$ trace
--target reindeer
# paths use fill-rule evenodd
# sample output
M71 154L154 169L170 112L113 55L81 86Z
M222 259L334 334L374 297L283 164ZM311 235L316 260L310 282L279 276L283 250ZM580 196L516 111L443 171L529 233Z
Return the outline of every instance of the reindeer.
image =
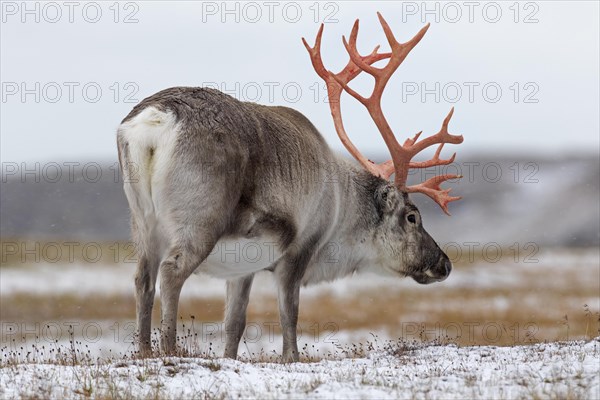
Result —
M409 169L451 164L455 158L441 159L440 154L445 143L460 144L464 138L447 132L453 109L446 117L439 132L419 141L420 133L400 145L382 112L381 99L385 86L394 72L427 31L429 23L406 43L398 43L384 18L378 13L379 20L391 49L390 53L379 53L377 48L367 56L360 55L356 47L359 25L355 22L348 41L342 40L351 60L340 73L334 74L324 67L320 54L323 25L319 28L314 48L302 39L317 73L327 84L330 108L336 130L343 144L360 165L334 154L313 124L299 112L287 107L262 105L239 101L214 89L179 87L163 90L143 100L122 121L117 134L120 166L124 177L124 189L132 213L132 234L139 257L135 279L138 342L140 354L151 354L151 320L156 280L160 276L161 324L161 350L168 355L176 352L176 326L179 296L184 282L195 271L226 279L225 329L226 333L225 357L236 358L240 339L246 326L246 311L254 274L263 270L272 271L278 288L278 302L283 339L283 361L290 362L299 360L296 338L300 286L331 280L369 269L399 277L411 277L422 285L447 279L452 267L449 259L423 227L419 211L409 198L408 193L422 193L430 197L448 214L448 203L459 199L440 187L441 182L461 177L456 175L436 176L412 187L406 184ZM366 107L391 153L391 160L380 164L373 163L361 154L348 138L342 120L340 96L344 90ZM254 262L236 262L220 256L216 248L234 248L241 243L254 243L267 254ZM366 99L347 85L363 70L375 78L373 93ZM332 242L341 250L334 264L316 255ZM418 153L432 145L439 145L432 159L422 162L411 161ZM389 60L382 69L372 65L380 60ZM336 179L330 179L333 165Z

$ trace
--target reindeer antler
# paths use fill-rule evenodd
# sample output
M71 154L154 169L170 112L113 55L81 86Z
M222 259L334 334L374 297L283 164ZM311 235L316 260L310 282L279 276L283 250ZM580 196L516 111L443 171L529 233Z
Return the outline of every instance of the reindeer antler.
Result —
M359 20L354 23L348 43L343 36L343 43L350 57L348 64L341 72L334 74L324 67L320 53L321 40L324 26L321 25L316 38L315 46L311 48L303 37L302 40L310 55L313 66L320 77L326 82L332 116L337 133L347 150L370 172L385 179L389 179L391 175L395 174L394 184L401 190L411 193L416 192L425 194L434 200L449 215L447 204L461 198L449 196L450 189L442 190L439 185L447 180L459 178L462 176L449 174L434 177L418 185L406 186L409 168L423 168L451 164L454 160L455 154L449 159L439 159L440 153L445 143L458 144L463 142L462 135L453 135L448 132L448 125L453 113L453 108L445 119L439 132L436 134L418 141L421 131L411 139L407 139L403 145L399 144L381 109L381 98L387 82L412 49L417 45L429 28L429 24L425 25L412 39L405 43L399 43L395 38L389 26L379 12L377 14L391 49L391 53L378 53L379 45L367 56L360 55L356 47L359 25ZM391 154L392 160L379 164L375 164L362 155L349 139L343 125L340 104L340 97L343 89L366 107L382 136ZM365 98L348 86L348 83L363 71L374 77L375 83L371 97ZM419 152L435 144L440 144L433 158L424 162L410 162ZM390 59L383 68L377 68L371 64L384 59Z

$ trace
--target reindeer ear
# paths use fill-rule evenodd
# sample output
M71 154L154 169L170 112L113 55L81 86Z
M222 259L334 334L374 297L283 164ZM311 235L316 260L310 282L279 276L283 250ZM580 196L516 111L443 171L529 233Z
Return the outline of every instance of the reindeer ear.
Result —
M391 213L396 209L398 205L401 200L401 195L397 189L391 184L387 184L380 187L376 190L374 195L376 207L381 218L385 214Z

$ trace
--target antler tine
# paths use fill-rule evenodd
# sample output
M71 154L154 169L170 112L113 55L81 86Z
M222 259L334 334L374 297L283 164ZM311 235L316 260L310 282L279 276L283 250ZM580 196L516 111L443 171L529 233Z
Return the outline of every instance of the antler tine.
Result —
M412 138L407 138L404 143L403 146L404 147L410 146L414 144L418 139L422 133L422 131L420 131L411 139Z
M402 165L396 165L396 172L395 181L396 185L403 189L406 189L406 181L409 168L424 168L441 165L448 165L454 161L456 154L455 152L451 158L445 160L438 158L445 143L455 144L459 144L463 142L463 135L453 135L448 132L448 126L454 112L453 106L444 120L439 132L434 135L418 141L421 131L412 139L407 139L404 144L403 148L408 154L409 160L426 148L436 144L440 144L433 158L427 161L421 162L412 162Z
M369 99L374 98L380 98L383 90L387 82L398 67L410 52L421 40L429 28L430 24L428 23L410 40L405 43L399 43L395 38L388 24L378 11L377 14L391 49L391 55L389 63L380 69L362 61L362 57L357 49L357 39L359 27L359 20L356 20L350 35L349 43L343 35L342 39L343 43L348 53L350 58L359 68L373 76L376 80L375 89Z
M394 36L392 31L387 22L379 12L377 12L378 18L385 34L392 51L396 49L400 50L404 49L403 56L399 63L401 63L409 52L417 45L424 36L430 26L430 23L428 23L424 26L419 31L413 38L408 41L404 43L399 43Z
M404 43L399 43L396 39L391 29L386 21L381 14L377 11L378 18L385 34L393 54L393 56L388 64L379 71L381 76L379 82L376 82L376 88L378 84L382 91L388 81L395 71L414 47L420 42L429 28L430 24L428 23L411 39Z
M315 40L315 44L314 47L310 47L304 37L301 38L304 45L310 55L311 61L316 72L322 79L327 80L329 74L323 64L320 52L322 36L324 28L324 24L321 24Z
M410 162L409 168L426 168L434 166L451 164L455 160L456 154L455 152L449 159L440 159L439 157L445 143L441 143L438 147L435 153L433 158L427 161L421 162Z
M435 144L442 143L459 144L463 142L463 138L462 135L453 135L448 132L448 126L454 112L454 107L452 107L450 111L444 120L439 132L432 136L425 138L418 142L414 143L410 146L411 148L411 152L415 155L426 148L430 146Z
M361 70L366 72L372 75L376 74L379 69L368 64L363 62L360 54L358 53L356 45L359 27L359 20L357 19L354 24L350 36L350 45L346 40L345 36L342 36L342 41L346 49L349 54L351 61L358 66Z
M447 206L450 202L459 200L463 197L458 196L454 197L449 195L450 189L441 189L440 184L451 179L458 179L462 178L462 175L446 174L447 175L436 176L431 178L424 182L417 185L413 185L406 188L407 193L421 193L426 195L437 203L447 215L450 215Z
M318 75L326 81L332 81L332 78L336 77L341 80L344 84L355 78L362 70L362 69L358 67L350 60L343 70L336 74L332 73L326 69L323 63L320 52L323 30L324 32L324 24L321 24L315 40L315 44L313 48L308 44L305 38L303 36L301 39L311 58L311 61ZM369 66L378 61L391 57L392 53L377 53L380 47L378 44L371 53L365 57L360 56L361 62Z

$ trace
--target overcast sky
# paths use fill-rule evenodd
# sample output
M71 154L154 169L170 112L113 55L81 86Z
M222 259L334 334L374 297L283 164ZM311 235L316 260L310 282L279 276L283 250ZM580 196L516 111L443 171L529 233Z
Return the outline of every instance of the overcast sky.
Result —
M464 134L463 155L487 151L552 155L584 151L599 154L599 2L580 2L430 2L261 2L241 3L203 2L101 2L45 3L2 2L1 55L1 156L3 162L116 160L115 129L136 102L166 87L216 85L243 100L294 107L309 117L335 150L343 150L333 128L323 84L314 72L300 39L303 35L312 44L320 22L326 20L322 51L326 66L336 72L348 61L340 36L349 34L355 18L361 19L358 47L364 54L377 44L387 45L375 13L381 11L401 42L409 39L428 21L432 26L416 49L409 55L387 87L383 107L398 137L403 138L422 130L427 134L435 133L452 105L456 110L450 132ZM386 149L367 113L348 95L342 105L348 133L359 148L371 155ZM357 80L353 88L367 95L371 82L368 78Z

